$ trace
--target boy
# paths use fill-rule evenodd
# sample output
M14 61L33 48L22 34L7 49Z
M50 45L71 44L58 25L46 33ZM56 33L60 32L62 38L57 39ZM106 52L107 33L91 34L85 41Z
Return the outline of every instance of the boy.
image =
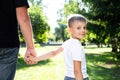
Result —
M64 80L89 80L88 77L87 73L86 66L85 54L82 46L80 42L81 39L83 39L86 33L86 27L87 21L85 17L81 15L77 14L74 14L70 16L68 20L68 32L70 33L71 37L71 38L63 43L62 46L61 46L57 49L42 55L36 58L34 57L32 57L28 58L32 61L38 61L47 59L53 57L63 51L64 55L64 59L67 71L66 72Z

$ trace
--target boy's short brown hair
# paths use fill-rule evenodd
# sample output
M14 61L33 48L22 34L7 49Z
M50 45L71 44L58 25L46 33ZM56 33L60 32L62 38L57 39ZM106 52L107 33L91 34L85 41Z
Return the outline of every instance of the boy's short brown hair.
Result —
M86 22L87 25L87 19L83 16L79 14L71 14L68 18L68 26L70 27L72 23L72 22L77 21Z

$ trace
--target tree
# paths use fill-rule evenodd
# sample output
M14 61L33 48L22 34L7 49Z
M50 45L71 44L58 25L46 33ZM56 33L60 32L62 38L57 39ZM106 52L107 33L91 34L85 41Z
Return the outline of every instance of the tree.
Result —
M96 1L90 0L81 0L86 3L85 4L89 6L90 10L89 13L93 13L91 14L91 18L89 15L89 19L90 17L92 21L97 21L98 23L100 19L100 22L104 23L105 27L104 31L105 31L106 34L104 34L107 38L109 35L110 39L109 37L110 40L108 41L112 41L112 44L114 40L112 39L114 38L118 38L118 35L119 31L118 31L120 27L120 19L117 18L120 17L120 11L119 13L120 9L120 4L119 6L120 1L118 0L94 0ZM112 49L114 50L111 50L116 52L117 50L117 48L114 49L114 46ZM117 44L116 43L115 41L114 44L111 45Z
M68 18L66 17L71 14L76 14L74 13L79 14L86 15L86 8L88 8L84 6L83 2L80 1L82 0L69 0L66 4L65 2L64 9L64 13L63 11L62 17Z
M35 5L39 6L43 5L41 4L42 2L42 0L29 0L30 3L35 6Z
M55 40L57 41L60 40L65 41L67 38L67 31L66 30L67 26L63 24L59 24L59 25L60 26L55 28L55 33L54 34L56 38Z
M38 1L34 0L29 0L30 4L31 4L29 10L28 9L30 17L32 24L33 31L34 37L35 42L40 42L38 43L43 42L47 42L49 35L50 27L46 21L47 21L46 15L45 17L43 14L42 9L41 5L42 7L41 2L43 0L36 0ZM19 30L20 36L20 41L24 43L24 40L22 35Z
M50 28L46 21L46 17L44 16L42 12L42 8L38 6L32 6L29 10L29 12L32 24L33 28L34 35L34 39L38 42L46 42L47 40L48 35L50 30Z

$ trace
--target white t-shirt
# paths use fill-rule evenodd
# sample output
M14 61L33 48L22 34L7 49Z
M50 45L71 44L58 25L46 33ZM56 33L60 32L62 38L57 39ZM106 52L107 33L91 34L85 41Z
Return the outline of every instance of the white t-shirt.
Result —
M86 63L85 54L82 46L79 40L71 38L70 39L64 42L61 47L63 48L64 58L65 63L66 67L66 72L65 76L71 77L75 78L74 73L74 69L73 60L81 61L81 69L82 67L81 71L82 69L83 78L84 78L88 77L87 72L85 71L87 71L86 67Z

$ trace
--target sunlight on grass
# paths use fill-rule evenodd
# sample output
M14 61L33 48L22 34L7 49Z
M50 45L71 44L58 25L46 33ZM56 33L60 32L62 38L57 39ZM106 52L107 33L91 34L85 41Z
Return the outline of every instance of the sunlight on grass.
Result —
M26 65L24 61L20 61L22 63L17 65L20 65L16 68L19 68L16 73L15 80L63 80L64 78L65 68L63 60L63 55L62 53L60 54L55 57L50 59L51 60L45 63L41 62L37 63L39 64L33 65ZM36 49L38 53L38 55L42 54L53 49L57 48L57 46L45 46L47 47L36 48ZM21 48L20 51L20 55L23 57L24 54L26 49L25 48ZM20 68L19 66L20 66L24 64L25 66ZM19 61L17 62L19 63Z
M20 52L19 52L20 54L17 66L17 72L16 70L15 80L62 80L64 79L65 69L64 61L63 57L63 53L60 54L53 58L47 60L41 61L37 64L35 65L28 65L24 62L23 58L26 48L20 48ZM111 54L110 51L111 53L111 48L98 48L95 46L86 46L85 48L87 64L88 73L90 80L119 80L120 76L120 66L119 64L116 68L116 65L114 59L113 59ZM36 48L36 50L38 54L39 55L49 51L57 48L59 46L42 46L44 47Z

